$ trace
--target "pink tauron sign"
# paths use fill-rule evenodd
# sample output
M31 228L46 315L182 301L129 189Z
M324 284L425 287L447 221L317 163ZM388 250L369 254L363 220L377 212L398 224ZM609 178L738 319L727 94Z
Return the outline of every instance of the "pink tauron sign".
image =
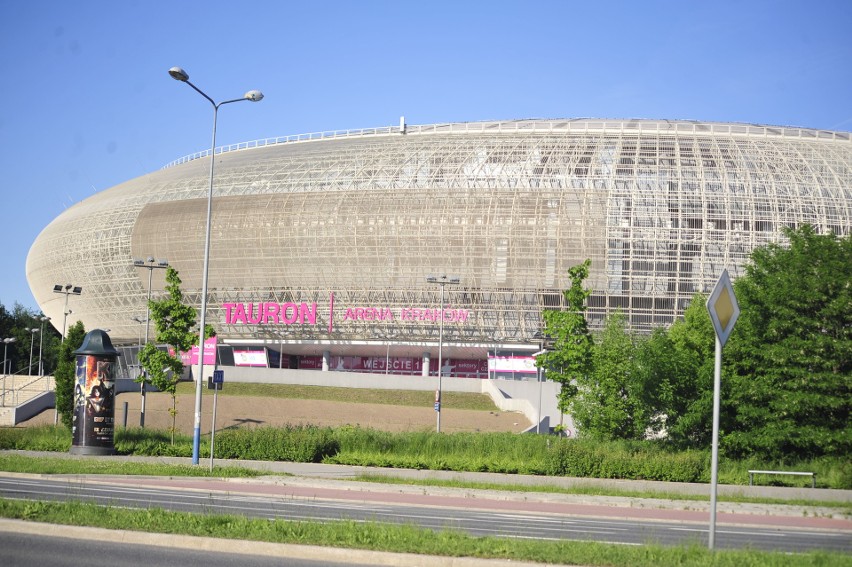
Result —
M261 303L223 303L226 324L263 324L316 325L318 309L316 302L286 303L265 302ZM448 323L465 323L471 315L470 310L449 308L439 309L415 307L354 307L343 310L343 321L372 321L437 322L442 320ZM334 319L334 298L333 293L330 300L329 332Z
M285 324L289 325L296 324L302 325L307 324L316 324L317 312L317 306L315 302L311 304L303 302L299 304L293 303L282 303L267 302L263 303L226 303L221 305L225 310L225 324Z

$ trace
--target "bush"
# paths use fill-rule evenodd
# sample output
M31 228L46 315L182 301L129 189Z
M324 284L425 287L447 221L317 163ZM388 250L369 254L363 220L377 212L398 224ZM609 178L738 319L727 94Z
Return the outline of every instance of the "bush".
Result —
M176 434L173 444L171 440L171 432L164 430L157 430L149 428L133 428L129 429L116 429L114 442L117 454L128 455L151 456L192 457L192 436Z
M557 439L548 447L545 462L545 475L562 476L680 482L701 482L707 480L708 461L706 452L696 451L686 451L674 453L660 449L657 445L646 442L598 442L574 439Z
M215 448L217 458L277 461L308 462L318 462L338 452L339 445L331 429L312 426L299 425L279 428L267 427L247 429L228 429L216 435Z
M71 445L71 432L63 426L52 426L46 425L37 427L24 428L4 427L0 428L0 450L21 450L67 452Z

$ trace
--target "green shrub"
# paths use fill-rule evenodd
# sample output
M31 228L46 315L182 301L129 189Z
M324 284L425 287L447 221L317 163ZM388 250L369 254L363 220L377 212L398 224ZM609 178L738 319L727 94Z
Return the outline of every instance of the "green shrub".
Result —
M56 426L46 425L42 426L25 428L5 427L0 428L0 450L24 450L65 452L69 451L71 444L71 432L63 426Z
M653 443L605 442L560 438L551 443L547 450L545 470L547 475L598 478L669 481L674 482L700 482L704 480L708 469L706 452L686 451L674 453L663 450Z
M192 456L192 437L181 434L176 434L173 444L171 433L166 430L159 430L148 428L132 428L130 429L120 429L116 430L114 442L117 453L127 455L152 456L187 457Z
M215 441L216 457L226 459L237 459L302 462L321 462L324 458L336 453L339 448L338 442L334 437L331 429L312 426L299 425L278 428L268 427L245 429L229 429L217 434Z

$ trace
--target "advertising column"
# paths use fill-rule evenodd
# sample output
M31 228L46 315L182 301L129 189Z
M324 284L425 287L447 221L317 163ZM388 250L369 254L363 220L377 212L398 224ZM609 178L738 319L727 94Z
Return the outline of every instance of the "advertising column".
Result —
M111 455L115 453L114 444L114 405L115 383L114 372L116 359L118 354L106 332L97 329L87 333L80 348L74 352L76 356L76 368L74 402L74 414L72 420L72 444L70 454L91 455Z

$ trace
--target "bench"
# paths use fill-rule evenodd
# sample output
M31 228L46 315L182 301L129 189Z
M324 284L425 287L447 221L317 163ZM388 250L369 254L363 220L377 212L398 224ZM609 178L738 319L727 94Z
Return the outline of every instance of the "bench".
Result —
M815 488L815 481L816 477L815 473L811 472L778 471L758 470L749 470L749 485L752 486L753 484L753 478L755 474L769 474L782 475L805 476L810 476L812 481L812 488Z

